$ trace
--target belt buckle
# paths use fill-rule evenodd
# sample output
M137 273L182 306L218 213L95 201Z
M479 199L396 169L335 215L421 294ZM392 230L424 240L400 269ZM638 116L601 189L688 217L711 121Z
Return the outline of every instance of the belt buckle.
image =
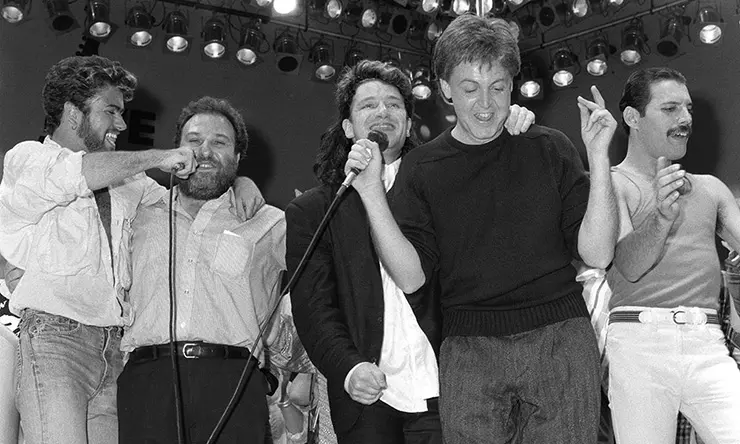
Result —
M186 343L182 345L181 351L183 356L187 359L197 359L198 357L199 356L193 354L189 354L189 352L193 350L198 344L194 343Z
M679 325L683 325L687 324L687 312L684 310L675 310L673 311L672 312L672 319L674 323ZM685 315L684 316L683 321L680 321L676 316L681 314Z

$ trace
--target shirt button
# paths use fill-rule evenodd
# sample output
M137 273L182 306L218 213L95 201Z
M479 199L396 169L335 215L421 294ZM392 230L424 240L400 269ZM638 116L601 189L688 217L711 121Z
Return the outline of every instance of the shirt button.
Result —
M195 262L196 261L192 258L190 258L186 261L191 264Z
M189 289L185 289L184 292L185 294L189 294L190 292L190 290Z

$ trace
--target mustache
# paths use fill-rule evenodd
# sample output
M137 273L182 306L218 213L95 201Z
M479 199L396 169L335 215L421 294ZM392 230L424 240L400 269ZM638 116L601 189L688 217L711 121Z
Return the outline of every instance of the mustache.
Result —
M689 138L692 134L693 130L692 131L692 126L687 124L683 124L669 130L667 133L668 136L672 136L677 134L680 133L686 133Z

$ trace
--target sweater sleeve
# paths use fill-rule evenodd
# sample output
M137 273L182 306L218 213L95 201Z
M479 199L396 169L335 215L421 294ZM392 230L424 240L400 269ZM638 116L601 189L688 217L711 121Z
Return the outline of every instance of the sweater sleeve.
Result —
M562 204L561 221L561 230L567 246L573 258L581 260L578 251L578 236L581 224L585 214L588 202L590 183L588 175L584 168L583 163L576 148L567 136L560 132L553 130L551 153L554 158L553 164Z
M428 282L438 264L439 254L433 223L433 219L429 203L425 197L421 179L419 175L419 165L412 156L407 156L402 162L394 185L388 194L391 210L402 232L417 251L427 282Z

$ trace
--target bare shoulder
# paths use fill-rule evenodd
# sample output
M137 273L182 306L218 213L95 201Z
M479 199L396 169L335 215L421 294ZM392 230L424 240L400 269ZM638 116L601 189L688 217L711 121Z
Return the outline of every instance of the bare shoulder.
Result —
M629 209L630 213L634 212L639 206L641 198L641 191L638 185L634 181L624 174L615 169L612 169L611 177L616 197L617 197L618 201Z

